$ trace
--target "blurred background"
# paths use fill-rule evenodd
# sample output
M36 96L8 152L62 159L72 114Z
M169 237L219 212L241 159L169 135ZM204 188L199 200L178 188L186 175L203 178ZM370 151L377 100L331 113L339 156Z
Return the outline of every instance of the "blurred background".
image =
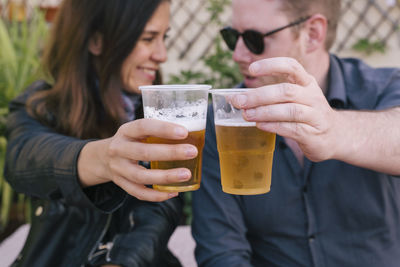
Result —
M30 207L28 198L14 192L5 181L2 175L6 141L4 134L8 102L27 87L33 81L43 77L40 67L40 56L44 43L61 0L0 0L0 173L0 243L21 225L29 222ZM230 0L172 0L171 29L167 40L168 62L163 65L164 83L210 83L215 88L224 88L233 86L241 80L240 75L231 58L231 54L219 36L219 28L230 24ZM332 52L344 57L357 57L363 59L372 66L400 67L400 3L396 0L342 0L342 12L337 39ZM190 202L191 198L190 193L186 193L185 217L181 224L190 224L191 216Z

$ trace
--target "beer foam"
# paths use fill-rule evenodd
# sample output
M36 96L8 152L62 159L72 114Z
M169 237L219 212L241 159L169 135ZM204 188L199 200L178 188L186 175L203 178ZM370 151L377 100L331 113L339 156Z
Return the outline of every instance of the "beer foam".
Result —
M195 120L197 121L189 120L181 120L169 121L178 124L185 127L189 132L204 130L206 126L206 119L201 119L203 120Z
M195 131L204 130L206 126L207 108L207 101L203 99L195 102L189 103L184 103L181 107L177 108L165 108L159 109L154 107L144 106L144 118L152 118L164 121L175 123L183 126L189 131Z
M159 117L155 118L164 121L171 122L177 124L178 124L184 127L190 132L204 130L206 127L206 119L187 120L188 119L175 119L175 120Z
M239 121L236 119L217 119L219 120L215 120L215 125L220 126L240 127L252 127L256 126L256 122L240 121Z

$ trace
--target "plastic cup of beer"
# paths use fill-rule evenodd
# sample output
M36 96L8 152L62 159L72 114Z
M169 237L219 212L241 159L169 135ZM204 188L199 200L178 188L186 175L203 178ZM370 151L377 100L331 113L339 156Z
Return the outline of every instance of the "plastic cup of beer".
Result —
M198 154L196 158L188 160L172 161L151 161L151 169L169 169L185 167L189 169L192 175L189 181L167 184L154 184L153 188L160 191L169 192L180 192L197 190L200 186L201 178L202 152L205 140L205 131L207 114L208 98L208 92L211 87L210 85L185 85L162 85L140 86L143 101L144 117L175 123L185 127L189 131L188 138L181 140L172 140L155 137L150 137L146 139L146 143L169 144L191 144L196 146L198 150Z
M242 110L234 108L230 101L234 94L242 93L250 89L231 88L233 89L219 89L209 90L212 94L213 107L218 151L220 164L222 190L227 193L239 195L253 195L266 193L270 191L273 156L275 145L275 134L263 131L257 128L255 122L249 122L245 120L242 115Z

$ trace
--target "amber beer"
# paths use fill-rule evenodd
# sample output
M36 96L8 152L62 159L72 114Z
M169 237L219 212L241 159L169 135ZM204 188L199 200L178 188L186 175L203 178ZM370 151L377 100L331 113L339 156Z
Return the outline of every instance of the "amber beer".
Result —
M205 131L204 126L202 130L198 130L190 131L192 129L188 128L189 132L188 137L182 140L174 140L152 137L147 138L147 143L168 144L191 144L197 146L198 154L196 158L188 160L176 161L151 161L151 169L165 169L182 168L180 167L188 168L191 172L192 175L190 180L183 182L167 184L159 185L153 185L153 188L160 191L171 192L178 192L191 191L199 189L201 180L202 151L204 146L205 135Z
M178 124L186 128L189 132L188 137L184 140L170 140L153 137L146 138L146 141L150 143L167 144L179 144L183 143L196 145L199 153L195 159L188 160L166 161L151 161L151 169L169 169L187 167L191 172L191 179L186 182L181 182L166 184L159 184L153 185L154 189L167 192L179 192L196 190L200 187L201 173L202 151L204 144L208 102L208 92L211 87L210 85L192 84L180 84L178 85L160 85L138 86L142 93L144 115L145 119L155 119Z
M270 191L273 156L275 145L275 134L263 131L255 127L255 123L246 122L228 121L223 120L215 122L217 142L220 163L222 190L227 193L242 195L249 195L266 193Z

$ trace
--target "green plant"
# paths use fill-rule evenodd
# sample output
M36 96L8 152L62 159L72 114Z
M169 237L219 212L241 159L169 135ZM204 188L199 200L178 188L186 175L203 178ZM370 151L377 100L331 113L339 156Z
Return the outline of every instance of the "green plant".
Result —
M14 21L9 21L0 17L0 193L1 199L0 226L0 233L3 232L9 222L10 217L11 207L16 206L18 210L22 210L29 211L29 205L25 204L29 201L21 194L16 194L11 188L5 180L3 176L3 170L6 144L5 133L5 125L8 113L8 103L19 94L30 84L43 76L40 66L40 54L42 47L48 28L42 13L34 10L32 17L28 20L20 22ZM25 218L30 218L26 215Z
M375 52L377 52L384 53L386 49L386 44L382 41L378 41L372 42L368 39L364 38L359 40L352 46L353 50L360 52L362 52L368 55L370 55Z
M222 25L222 21L220 20L220 16L224 11L226 7L227 6L231 4L231 0L209 0L208 3L207 11L209 12L210 16L210 21L211 21L217 25L220 26Z

